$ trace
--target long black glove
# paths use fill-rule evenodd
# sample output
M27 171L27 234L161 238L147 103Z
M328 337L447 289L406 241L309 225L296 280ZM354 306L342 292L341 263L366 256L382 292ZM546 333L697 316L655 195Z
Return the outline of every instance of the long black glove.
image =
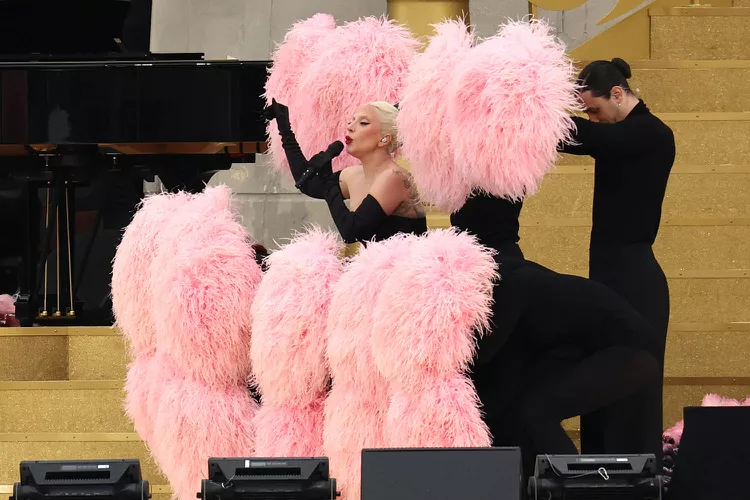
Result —
M288 107L272 99L272 104L264 110L265 115L268 120L276 119L278 128L282 141L282 146L285 152L295 182L298 182L301 177L311 164L314 164L318 156L323 153L318 153L309 160L306 159L298 143L295 135L291 128L289 117L289 111ZM324 199L324 193L321 175L317 175L309 179L300 189L302 193L313 198L320 199Z
M339 176L335 174L329 175L322 172L325 197L333 220L340 234L346 243L350 244L359 241L368 241L375 235L378 229L388 217L379 203L373 196L368 194L356 210L352 212L346 205L339 184Z

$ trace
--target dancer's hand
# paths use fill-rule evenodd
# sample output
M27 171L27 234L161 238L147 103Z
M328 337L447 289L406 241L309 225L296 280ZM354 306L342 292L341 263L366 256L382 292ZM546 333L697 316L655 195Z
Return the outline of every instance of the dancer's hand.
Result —
M275 119L280 130L286 130L290 129L289 110L287 106L277 102L274 97L270 106L266 107L264 110L264 115L269 121Z

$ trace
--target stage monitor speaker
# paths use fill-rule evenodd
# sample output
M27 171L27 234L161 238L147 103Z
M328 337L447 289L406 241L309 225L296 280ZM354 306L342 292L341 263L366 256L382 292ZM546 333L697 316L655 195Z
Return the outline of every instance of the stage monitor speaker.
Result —
M679 500L746 500L750 498L750 488L744 479L750 468L750 405L739 407L684 407L684 428L674 465L673 477L668 489L670 499Z
M99 500L147 500L151 498L149 483L142 479L139 459L112 459L106 460L20 461L20 481L14 484L10 500L49 500L95 498Z
M395 449L363 449L362 454L362 469L361 500L518 500L522 498L522 470L520 448L443 448Z
M528 481L528 497L532 500L540 499L549 500L605 500L609 499L628 500L661 500L663 490L662 477L658 473L654 454L626 454L622 455L537 455L535 474Z
M248 458L208 458L208 479L203 479L197 498L204 500L335 500L339 494L336 488L336 479L329 476L329 461L327 457L309 458Z

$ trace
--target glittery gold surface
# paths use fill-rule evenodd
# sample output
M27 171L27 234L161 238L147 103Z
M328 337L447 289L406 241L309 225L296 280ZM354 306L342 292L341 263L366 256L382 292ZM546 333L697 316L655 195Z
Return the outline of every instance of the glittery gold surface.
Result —
M730 112L750 110L750 93L746 92L746 82L750 80L750 68L709 68L705 69L652 69L634 70L630 85L640 98L644 100L653 112L703 112L707 111Z
M116 336L70 336L69 341L69 380L109 380L124 379L126 375L127 354L122 337Z
M671 299L671 321L681 323L705 323L735 321L750 321L750 279L671 279L669 283Z
M667 122L674 132L677 151L676 158L677 163L706 165L713 164L747 165L750 161L750 120L746 121L693 121Z
M750 173L730 174L707 173L703 174L686 174L676 173L671 175L666 191L662 214L664 218L723 217L750 217ZM584 174L552 173L544 179L540 190L524 203L523 216L531 218L557 218L561 217L590 218L593 199L593 174Z
M565 154L561 154L559 159L557 165L561 166L576 165L581 165L594 166L594 160L589 156L580 156Z
M133 432L133 427L123 412L123 391L118 389L110 390L4 390L0 399L0 432Z
M139 459L141 463L143 478L157 485L169 484L159 471L143 443L139 442L31 442L25 441L13 442L0 442L0 484L12 484L19 479L18 463L23 460L70 460L74 459L83 460L107 458Z
M714 60L721 59L750 59L750 43L748 43L748 33L750 33L750 16L742 16L656 16L651 18L651 25L652 59L691 59L695 60L706 59Z
M729 226L663 226L660 231L655 247L655 253L662 267L669 272L682 269L699 270L750 269L750 226L737 227ZM570 272L587 268L590 227L522 227L520 245L526 257L560 272Z
M750 377L750 363L747 359L747 354L750 350L750 332L733 332L670 332L667 345L665 367L665 376L698 377Z
M21 336L16 337L2 336L0 342L0 380L7 381L60 380L66 378L68 369L67 348L67 338L63 336L41 336L37 337Z
M750 217L750 174L675 174L670 177L664 201L663 212L663 217Z
M734 0L732 4L736 7L750 7L750 0Z
M543 181L540 189L536 194L525 201L523 208L524 217L540 218L555 217L583 217L590 218L593 195L593 174L553 174L547 176Z

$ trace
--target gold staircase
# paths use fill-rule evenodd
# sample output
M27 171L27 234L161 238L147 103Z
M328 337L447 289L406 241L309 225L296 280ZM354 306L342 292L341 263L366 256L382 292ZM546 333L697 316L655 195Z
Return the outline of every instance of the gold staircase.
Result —
M704 393L713 392L736 398L750 396L750 365L744 358L750 350L750 95L743 90L750 74L750 0L735 0L735 8L651 8L651 59L632 62L634 73L633 84L648 105L674 129L679 152L664 204L663 225L655 249L669 279L672 299L672 317L666 364L665 427L680 419L682 406L699 403ZM28 459L140 458L145 478L151 482L155 500L166 500L170 489L122 410L122 387L127 359L122 339L113 328L60 328L0 328L0 492L6 498L18 476L18 461ZM585 275L590 221L593 163L584 157L564 157L558 169L546 179L539 194L527 202L522 221L522 246L528 257L559 271ZM447 227L447 216L430 214L431 227ZM579 424L573 418L567 425L575 437Z
M34 328L0 328L0 350L3 354L0 364L0 495L5 499L12 493L12 484L19 479L18 463L22 460L140 458L144 479L151 481L154 500L167 500L171 491L123 411L123 389L127 359L124 343L115 329L104 327L38 327Z
M677 155L665 198L661 230L654 249L668 278L671 295L671 317L665 368L665 429L681 419L683 406L699 404L705 393L716 392L728 397L743 398L750 396L750 365L745 358L750 349L750 97L745 88L750 75L750 7L658 7L650 9L651 59L630 61L634 75L631 83L649 107L675 131ZM593 160L587 157L563 156L556 171L546 178L539 193L526 202L521 221L521 246L527 257L560 272L586 276L593 186ZM449 226L448 216L433 211L427 221L432 228ZM578 436L578 418L565 422L572 436ZM604 32L604 40L628 37ZM617 56L617 49L606 48L609 58ZM736 0L750 6L750 0Z

